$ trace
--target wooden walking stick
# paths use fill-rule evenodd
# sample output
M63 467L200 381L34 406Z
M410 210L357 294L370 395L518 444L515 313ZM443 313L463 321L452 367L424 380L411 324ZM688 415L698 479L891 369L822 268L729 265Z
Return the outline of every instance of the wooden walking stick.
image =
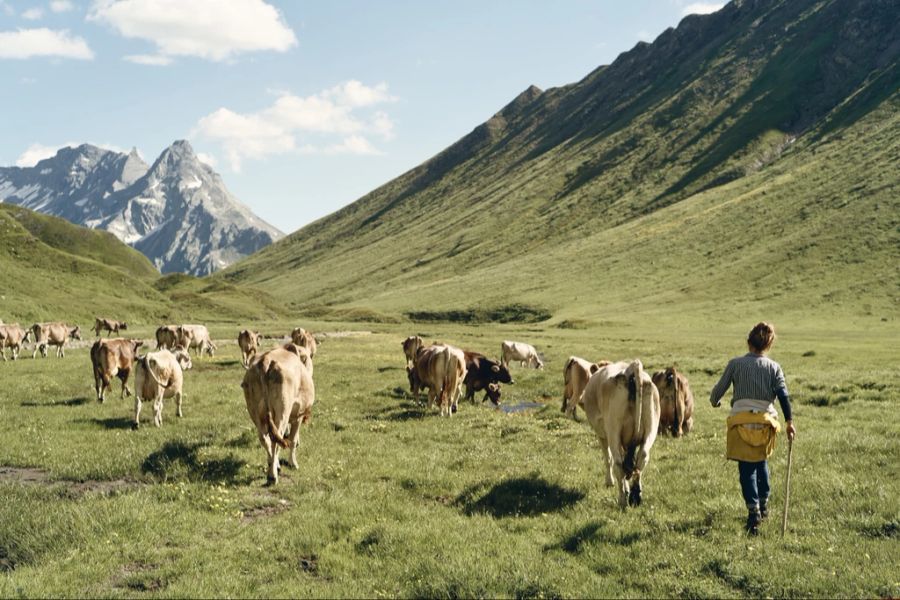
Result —
M785 487L785 495L781 534L783 539L786 532L788 518L788 514L790 495L790 483L792 459L792 439L789 438L788 443L788 450L787 471Z

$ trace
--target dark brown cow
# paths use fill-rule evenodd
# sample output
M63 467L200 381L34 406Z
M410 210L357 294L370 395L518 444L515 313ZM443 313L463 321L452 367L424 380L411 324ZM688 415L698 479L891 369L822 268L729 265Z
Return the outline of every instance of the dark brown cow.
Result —
M113 377L118 377L122 383L122 397L132 394L127 387L127 382L135 361L137 350L143 344L143 340L136 340L116 338L115 339L99 340L92 345L90 353L93 373L98 401L103 402L105 393L109 387Z
M101 331L105 330L110 333L118 334L120 330L127 330L127 323L123 321L118 321L118 320L95 317L95 325L94 329L97 336L101 336Z
M474 393L484 390L485 395L481 402L490 399L495 406L500 404L500 398L501 394L500 383L515 384L508 369L508 368L480 353L469 351L464 351L466 366L466 374L464 380L466 388L465 398L474 403Z
M694 423L692 418L694 401L690 386L687 378L673 366L662 371L658 371L651 377L659 392L660 398L660 414L659 433L668 432L677 437L690 432Z

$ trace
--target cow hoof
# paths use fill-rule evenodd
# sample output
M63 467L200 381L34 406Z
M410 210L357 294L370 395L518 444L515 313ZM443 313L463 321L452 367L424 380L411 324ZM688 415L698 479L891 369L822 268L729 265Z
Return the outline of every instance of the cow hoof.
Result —
M133 423L131 427L133 431L134 429L135 431L139 429L139 423L135 422L137 423Z
M642 499L641 489L639 486L635 486L630 490L628 502L630 506L634 506L635 507L640 506Z

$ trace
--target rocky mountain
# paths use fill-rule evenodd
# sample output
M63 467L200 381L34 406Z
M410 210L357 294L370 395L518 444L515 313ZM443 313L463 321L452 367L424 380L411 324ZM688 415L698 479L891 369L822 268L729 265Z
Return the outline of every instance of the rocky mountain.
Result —
M188 142L176 141L149 167L134 150L127 154L106 150L87 144L74 148L62 148L54 157L43 160L29 168L12 167L0 168L0 201L18 205L92 228L109 231L147 256L162 273L181 272L203 276L229 265L271 243L282 235L278 230L257 217L228 191L219 175L210 167L199 161Z
M572 85L545 90L532 86L443 152L342 209L214 276L234 282L256 284L297 307L368 308L392 315L508 306L511 302L546 308L559 317L583 318L620 311L705 310L705 315L765 310L846 310L861 314L890 307L897 279L896 191L900 182L900 4L894 0L734 0L712 15L690 15L649 43L642 42Z

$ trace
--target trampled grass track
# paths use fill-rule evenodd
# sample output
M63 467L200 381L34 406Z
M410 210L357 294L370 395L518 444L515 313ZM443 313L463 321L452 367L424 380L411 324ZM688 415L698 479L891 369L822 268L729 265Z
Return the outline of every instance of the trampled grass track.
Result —
M435 596L573 597L578 596L897 596L900 592L897 538L900 525L896 355L886 335L784 330L773 355L784 365L795 401L797 427L790 533L781 541L777 513L758 539L747 539L740 530L743 513L734 464L723 459L723 410L711 409L705 397L726 360L743 349L731 331L669 336L650 331L544 329L539 326L427 327L425 335L495 354L502 338L529 340L547 355L545 372L515 370L516 385L504 387L504 402L537 401L547 406L531 413L509 414L465 403L451 420L414 406L407 395L400 340L411 328L378 325L376 334L326 339L316 359L317 398L312 425L301 433L301 470L286 469L280 486L264 488L264 455L250 427L239 386L242 373L235 344L222 344L215 359L199 359L186 379L185 418L177 419L167 403L161 430L145 419L140 431L130 431L133 402L118 399L118 385L102 406L93 399L87 349L71 349L66 359L24 360L2 364L4 391L0 393L0 466L25 468L0 470L0 596ZM562 365L569 354L600 358L640 356L651 370L675 360L688 373L697 398L696 431L683 440L659 438L646 473L645 502L641 509L619 512L613 491L602 485L599 449L588 425L567 420L559 413ZM781 506L785 453L782 443L772 461L775 506ZM238 326L213 327L214 337L231 339ZM319 331L343 326L314 324Z

